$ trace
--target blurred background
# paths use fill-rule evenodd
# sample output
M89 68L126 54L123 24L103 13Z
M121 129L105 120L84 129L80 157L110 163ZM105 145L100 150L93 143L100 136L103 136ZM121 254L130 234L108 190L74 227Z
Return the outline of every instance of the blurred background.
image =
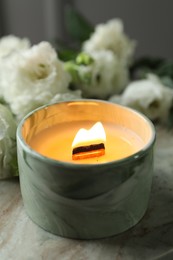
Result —
M53 0L0 0L0 36L11 34L21 37L28 37L33 45L34 44L44 40L51 40L57 38L68 39L64 21L64 17L65 9L68 4L71 4L77 8L93 25L104 22L112 18L121 18L123 21L125 31L130 38L135 39L138 43L136 51L136 56L138 57L146 55L161 57L172 60L173 56L173 36L172 31L173 17L172 13L173 1L169 0L165 1L159 0L147 0L143 1L135 0L131 1L123 0Z

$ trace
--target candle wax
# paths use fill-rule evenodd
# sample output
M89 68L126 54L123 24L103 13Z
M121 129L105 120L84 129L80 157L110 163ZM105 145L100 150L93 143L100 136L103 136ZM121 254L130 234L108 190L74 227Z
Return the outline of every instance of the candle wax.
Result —
M98 157L79 160L72 160L72 148L71 146L74 138L77 132L81 128L90 129L94 124L96 122L81 121L79 122L71 122L59 124L43 130L32 138L29 143L32 149L45 156L55 160L81 164L91 164L104 163L112 161L121 159L133 154L141 149L144 145L143 140L135 133L129 129L123 127L112 123L104 122L103 124L106 134L105 155Z

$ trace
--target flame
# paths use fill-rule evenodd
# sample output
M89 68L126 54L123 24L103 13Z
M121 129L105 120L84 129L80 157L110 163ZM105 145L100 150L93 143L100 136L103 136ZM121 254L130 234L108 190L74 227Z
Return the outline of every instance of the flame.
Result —
M87 130L83 128L79 129L73 141L72 146L72 159L76 160L78 159L82 159L94 157L97 157L105 154L105 148L106 136L104 128L101 122L97 122L88 130Z

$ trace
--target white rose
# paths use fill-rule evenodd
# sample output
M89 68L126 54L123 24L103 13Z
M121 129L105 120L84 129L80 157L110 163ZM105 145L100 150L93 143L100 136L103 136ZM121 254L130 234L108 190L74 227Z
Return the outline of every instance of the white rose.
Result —
M53 97L57 94L66 92L70 81L70 75L64 70L63 63L59 60L55 51L48 42L41 42L40 44L36 45L29 49L21 52L15 52L7 57L3 58L3 61L0 61L0 85L2 90L2 94L4 99L9 105L12 111L17 117L17 119L21 119L25 115L32 110L40 106L50 102Z
M134 52L135 46L135 42L129 39L124 32L123 24L121 20L119 19L113 19L106 22L108 23L103 24L99 24L95 27L95 31L87 41L83 43L83 50L87 52L102 50L111 50L123 63L128 65L130 62Z
M0 59L11 54L13 52L18 51L25 50L30 48L30 43L28 39L27 38L23 38L23 39L17 37L13 35L7 35L9 36L5 36L1 38L0 39ZM1 84L0 87L0 100L4 101L3 100L2 92L1 88Z
M16 123L10 111L6 107L1 104L0 105L0 178L4 178L16 175L17 173L17 164L16 145Z
M13 35L7 35L9 36L5 36L0 39L0 58L9 54L14 51L19 50L25 50L31 47L30 42L27 38L23 38L23 39L17 37Z
M113 102L119 103L123 105L131 107L143 113L147 116L152 120L159 120L163 122L167 120L168 118L169 112L171 107L173 103L173 90L163 85L157 76L153 75L149 75L147 79L135 81L129 84L121 96L114 96L110 98L110 101Z
M80 66L78 72L80 76L80 78L85 78L85 75L90 75L91 79L91 82L87 83L81 83L79 87L82 91L83 95L83 97L94 97L103 99L107 98L111 95L116 93L120 93L120 91L124 88L128 81L128 71L124 65L120 63L116 56L110 51L106 50L103 50L99 51L94 51L88 54L93 58L94 61L91 64L87 66L83 65Z

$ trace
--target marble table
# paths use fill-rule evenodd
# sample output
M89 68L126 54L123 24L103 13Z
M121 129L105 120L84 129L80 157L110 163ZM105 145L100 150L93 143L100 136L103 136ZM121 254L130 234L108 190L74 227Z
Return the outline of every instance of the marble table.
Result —
M173 259L173 130L169 131L162 127L157 127L157 139L155 147L155 153L154 172L152 188L148 209L142 220L133 228L119 235L109 238L97 240L76 240L59 237L49 233L43 230L31 221L26 214L20 192L20 186L18 178L5 180L0 180L0 260L52 260L56 259L61 260L111 260L115 259L120 260L135 260Z

